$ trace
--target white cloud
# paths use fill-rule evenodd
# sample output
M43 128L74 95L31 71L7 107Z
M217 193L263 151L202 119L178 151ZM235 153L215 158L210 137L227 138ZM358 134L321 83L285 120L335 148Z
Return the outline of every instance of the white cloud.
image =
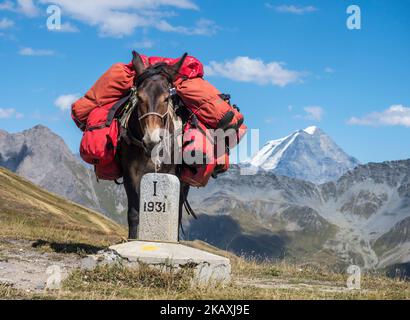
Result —
M266 6L267 7L271 9L275 9L278 12L282 13L301 14L309 13L317 11L319 9L313 6L307 6L287 5L283 5L275 6L271 4L267 3Z
M18 4L17 10L25 15L30 17L34 17L38 15L39 11L39 10L35 5L33 1L34 0L17 0L17 4Z
M336 71L334 69L330 67L327 67L323 70L327 73L333 73Z
M170 32L174 32L189 35L195 35L210 36L216 34L219 29L215 22L207 19L201 19L196 22L195 27L190 28L179 26L173 26L169 24L169 23L165 21L161 21L157 24L157 28L161 31Z
M150 40L144 39L145 40L134 42L132 45L133 48L136 49L150 49L154 47L154 42Z
M7 18L3 18L1 19L0 20L0 29L6 29L10 28L14 26L14 21L11 20Z
M15 4L11 1L5 1L1 3L0 4L0 10L4 10L8 11L17 12L25 15L29 17L34 17L38 15L39 14L39 10L37 6L35 4L33 0L17 0Z
M410 108L402 105L393 105L385 110L381 112L374 112L364 116L360 118L354 117L348 120L348 124L355 125L380 126L401 126L410 127Z
M49 31L55 32L70 33L74 33L79 32L79 29L74 25L69 22L64 22L66 23L62 23L60 29L52 29Z
M65 94L67 95L62 95L57 98L54 103L54 105L60 109L61 111L65 111L70 109L72 104L79 99L80 95L78 94Z
M195 34L202 35L214 32L215 28L208 20L204 19L198 21L196 25L192 28L171 25L165 18L171 16L168 8L173 8L191 10L199 10L198 6L191 0L118 0L114 1L110 0L83 0L79 1L65 0L38 0L43 4L55 4L61 7L63 13L70 18L81 22L91 26L97 27L101 36L122 37L132 35L136 28L142 28L149 27L156 28L162 31L168 31L186 34Z
M23 117L23 114L20 113L15 110L16 109L10 108L6 109L0 108L0 119L10 119L14 118L15 119L19 119Z
M322 107L318 106L307 106L309 107L305 107L304 110L307 114L305 118L309 120L316 121L321 121L323 117L324 113L324 111Z
M10 1L5 1L1 3L0 4L0 10L5 10L9 11L13 10L14 6L12 2Z
M239 56L232 60L226 61L222 63L213 61L211 61L209 65L205 67L205 71L208 76L221 76L233 80L243 82L253 82L262 85L270 84L282 87L295 82L301 81L302 73L285 69L282 62L270 62L266 63L259 59L254 59L247 57L243 57Z
M23 56L50 56L55 55L55 52L51 50L39 49L34 49L29 47L25 47L25 48L20 49L18 53Z

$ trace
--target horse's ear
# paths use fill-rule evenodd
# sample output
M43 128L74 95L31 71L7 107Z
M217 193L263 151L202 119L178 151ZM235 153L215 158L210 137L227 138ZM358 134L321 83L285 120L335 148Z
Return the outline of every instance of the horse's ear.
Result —
M176 78L178 76L179 72L185 61L188 55L188 53L184 53L184 54L175 65L172 66L173 76L173 78Z
M139 75L145 70L145 66L143 61L140 55L135 51L132 52L133 56L133 60L132 63L137 75Z

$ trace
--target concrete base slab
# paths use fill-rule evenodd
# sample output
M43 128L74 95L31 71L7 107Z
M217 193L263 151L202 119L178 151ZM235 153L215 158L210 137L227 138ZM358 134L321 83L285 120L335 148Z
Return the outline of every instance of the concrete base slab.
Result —
M231 277L231 267L229 259L200 250L175 243L164 243L136 241L126 243L113 246L109 248L122 259L132 264L144 263L153 266L168 266L176 268L189 267L194 269L194 281L200 284L206 284L226 283L230 281Z

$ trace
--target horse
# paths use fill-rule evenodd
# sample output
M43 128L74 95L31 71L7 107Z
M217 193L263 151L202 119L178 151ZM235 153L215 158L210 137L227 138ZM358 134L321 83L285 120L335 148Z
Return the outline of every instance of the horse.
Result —
M173 157L169 163L160 163L153 161L152 154L154 149L166 139L170 140L168 146L173 151L176 140L174 123L179 119L172 105L172 93L173 85L186 58L187 54L183 55L179 62L174 65L169 65L161 63L146 68L140 55L133 51L133 66L137 74L131 99L135 99L136 106L129 116L127 129L125 135L126 139L122 139L120 146L120 159L123 171L123 180L128 202L128 214L129 240L137 239L137 231L139 223L139 212L140 200L139 193L141 180L144 174L155 172L178 175L178 165ZM180 204L180 222L182 215L182 205L186 200L189 190L189 185L181 183ZM169 135L161 135L161 132L169 132Z

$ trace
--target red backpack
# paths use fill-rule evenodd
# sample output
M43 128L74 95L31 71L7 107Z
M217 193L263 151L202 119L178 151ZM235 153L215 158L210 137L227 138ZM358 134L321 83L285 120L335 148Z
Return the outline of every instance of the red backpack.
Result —
M95 172L98 178L104 180L116 180L122 177L122 170L117 158L120 126L118 120L114 118L117 112L128 99L128 95L115 103L112 103L100 108L96 108L89 114L80 147L80 155L84 161L95 166Z
M180 177L181 181L186 183L194 187L205 187L213 175L215 177L219 174L226 172L229 168L229 150L227 145L223 146L222 150L218 150L215 137L213 135L213 130L210 130L194 116L186 123L184 129L182 154L184 162L181 170Z
M87 120L91 112L98 107L104 107L108 105L112 105L115 103L127 94L133 85L135 74L132 64L116 63L106 71L86 94L86 95L75 102L72 106L72 118L79 128L84 131L87 124Z
M190 79L177 81L175 85L178 94L187 108L193 112L197 118L209 128L214 129L227 129L232 128L236 130L244 123L244 117L237 109L230 105L226 98L228 96L223 94L211 84L207 81L201 78Z
M204 76L204 68L202 63L196 58L192 56L187 56L182 66L179 71L179 77L176 79L191 79ZM146 67L160 63L165 63L170 65L174 65L180 61L180 58L173 59L175 58L154 57L148 57L140 54L140 56L144 63Z

